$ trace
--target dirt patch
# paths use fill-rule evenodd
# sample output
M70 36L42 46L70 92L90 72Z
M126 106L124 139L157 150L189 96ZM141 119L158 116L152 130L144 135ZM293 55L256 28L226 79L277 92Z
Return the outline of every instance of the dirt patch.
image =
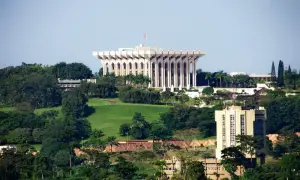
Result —
M108 100L106 101L110 104L117 104L117 101L113 100Z

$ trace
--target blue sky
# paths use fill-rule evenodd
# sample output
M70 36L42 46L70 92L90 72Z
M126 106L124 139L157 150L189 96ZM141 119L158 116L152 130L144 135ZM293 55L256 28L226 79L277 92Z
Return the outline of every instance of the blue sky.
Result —
M214 71L223 70L227 72L240 71L251 73L270 73L272 60L277 64L279 60L283 60L286 66L291 65L293 69L300 69L300 0L175 0L153 0L149 1L137 0L25 0L0 0L0 67L19 65L23 62L30 63L54 64L61 61L70 62L82 62L91 68L94 72L98 70L101 62L92 56L92 50L115 50L120 47L133 47L142 43L146 45L169 49L186 50L201 49L207 54L198 61L197 67L207 71ZM149 36L147 42L143 38L144 32Z

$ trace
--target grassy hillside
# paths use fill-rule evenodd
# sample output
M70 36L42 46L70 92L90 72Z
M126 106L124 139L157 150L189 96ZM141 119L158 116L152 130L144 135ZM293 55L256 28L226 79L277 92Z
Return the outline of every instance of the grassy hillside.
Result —
M145 118L148 122L152 122L154 120L158 120L161 113L167 112L169 108L168 106L156 105L137 104L123 103L116 99L90 99L88 104L95 108L95 112L87 118L90 121L92 128L97 128L102 129L107 136L119 136L118 134L120 125L124 123L130 123L135 112L140 112Z
M154 120L158 120L161 113L167 112L170 107L169 106L159 105L135 104L121 102L119 99L98 99L94 98L88 100L88 105L94 108L95 112L86 118L91 122L92 129L100 129L104 131L105 135L110 136L115 136L122 139L118 134L120 125L124 123L130 123L135 112L140 112L145 118L148 122L152 122ZM49 110L56 110L60 111L61 107L56 107L54 108L48 108L36 109L35 112L38 113ZM5 111L10 111L14 108L1 108L0 110ZM61 116L61 111L60 114Z

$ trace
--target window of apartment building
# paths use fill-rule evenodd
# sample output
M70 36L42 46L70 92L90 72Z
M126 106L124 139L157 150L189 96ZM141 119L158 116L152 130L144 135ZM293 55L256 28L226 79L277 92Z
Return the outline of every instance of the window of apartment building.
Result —
M245 135L246 133L246 128L245 115L241 115L240 117L241 129L241 135Z
M236 137L235 128L235 117L232 113L230 116L230 145L233 146L235 145L235 135Z
M225 119L225 115L222 115L222 142L223 140L222 145L223 143L223 148L226 148L226 132Z

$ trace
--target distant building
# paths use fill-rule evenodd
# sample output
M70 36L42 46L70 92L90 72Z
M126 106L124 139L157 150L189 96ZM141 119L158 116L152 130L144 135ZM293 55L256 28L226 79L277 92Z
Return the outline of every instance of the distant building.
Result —
M263 81L268 84L269 83L273 82L272 81L272 75L270 74L250 74L249 77L257 81Z
M259 81L263 81L267 83L273 82L272 81L272 75L270 74L248 74L244 72L233 72L229 73L230 76L243 75L247 75L254 80Z
M237 146L236 137L238 135L248 135L252 136L261 137L263 141L261 146L264 147L258 151L264 151L266 135L265 123L266 117L266 112L263 108L257 109L245 110L240 106L229 106L222 110L215 111L215 117L217 133L216 132L217 137L217 141L216 156L217 159L221 159L222 154L221 151L226 148L232 146ZM246 155L247 158L250 158L250 155Z
M217 159L213 158L208 158L206 159L194 159L194 161L197 161L202 162L203 166L204 166L204 170L206 177L211 179L214 180L226 178L230 178L230 175L225 169L221 163L221 161ZM171 179L176 173L180 173L182 169L181 169L183 164L181 160L178 158L174 156L171 158L169 158L165 159L166 163L166 165L163 169L169 179ZM243 167L238 166L238 168L235 174L240 175L241 175L242 170L241 168ZM216 176L218 175L219 177Z
M17 150L17 146L15 145L4 145L0 146L0 154L2 154L4 149L8 150L12 150L11 149L15 151Z
M96 79L81 79L83 80L78 79L74 80L75 79L63 79L65 80L58 79L58 85L62 88L66 89L78 87L80 86L81 81L84 81L92 83L96 83Z
M114 73L118 76L125 76L131 74L137 75L138 74L142 74L150 78L152 80L148 87L153 87L160 88L169 87L169 88L173 87L177 88L181 87L185 87L188 89L191 87L196 87L196 65L199 58L205 55L202 51L196 50L187 51L183 50L165 50L158 48L149 47L141 45L133 48L120 48L115 51L97 51L93 52L93 56L94 56L101 60L102 65L103 69L103 75L110 73ZM192 78L190 75L191 72Z

